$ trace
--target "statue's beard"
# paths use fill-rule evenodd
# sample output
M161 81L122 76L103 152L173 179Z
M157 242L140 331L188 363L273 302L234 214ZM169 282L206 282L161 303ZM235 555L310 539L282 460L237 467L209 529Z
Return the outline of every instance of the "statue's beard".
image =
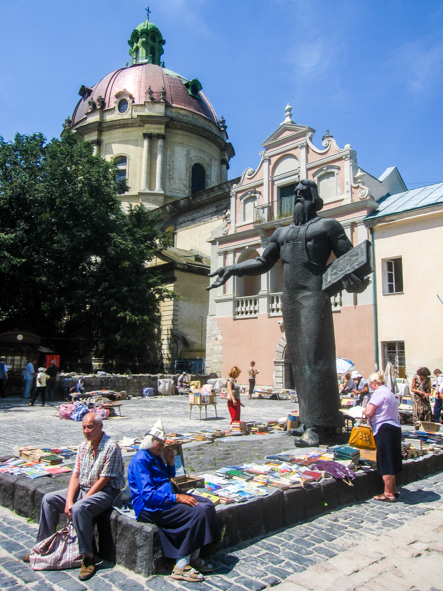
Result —
M293 213L293 218L294 224L298 226L306 223L310 220L315 217L316 213L314 204L312 201L308 201L302 200L295 203Z

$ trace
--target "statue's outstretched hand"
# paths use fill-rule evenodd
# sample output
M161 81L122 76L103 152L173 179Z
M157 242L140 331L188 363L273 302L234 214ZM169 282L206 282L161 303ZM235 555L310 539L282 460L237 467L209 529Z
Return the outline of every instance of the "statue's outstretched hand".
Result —
M229 266L219 268L213 272L208 274L209 277L219 276L217 280L211 285L207 287L207 290L213 289L225 284L228 280L233 274L233 265L227 265Z
M369 279L368 277L361 279L353 273L343 276L342 283L345 290L350 293L360 293L365 290L369 283Z

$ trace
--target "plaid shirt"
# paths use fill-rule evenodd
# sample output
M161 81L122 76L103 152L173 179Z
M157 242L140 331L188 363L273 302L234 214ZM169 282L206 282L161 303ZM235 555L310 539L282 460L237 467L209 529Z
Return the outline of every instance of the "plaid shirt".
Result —
M84 489L89 489L102 477L110 477L109 486L116 489L121 489L125 487L124 468L120 446L104 433L103 436L98 447L95 458L93 454L92 442L85 441L80 445L73 474L79 477L79 484Z

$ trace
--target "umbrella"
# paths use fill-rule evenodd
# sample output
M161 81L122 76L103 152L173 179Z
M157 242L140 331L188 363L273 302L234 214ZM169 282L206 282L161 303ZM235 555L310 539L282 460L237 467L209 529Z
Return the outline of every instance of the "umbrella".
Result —
M336 370L337 374L343 374L347 372L354 366L353 362L347 359L343 358L336 358Z
M386 386L394 395L398 393L399 389L396 380L393 364L388 360L385 370L384 374L384 378Z

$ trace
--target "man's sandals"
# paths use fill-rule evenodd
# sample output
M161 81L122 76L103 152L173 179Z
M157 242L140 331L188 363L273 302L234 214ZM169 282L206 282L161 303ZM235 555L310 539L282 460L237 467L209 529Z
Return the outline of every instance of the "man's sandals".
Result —
M190 566L188 564L184 569L180 569L175 566L172 572L171 577L177 580L182 580L190 582L202 582L205 580L202 574Z

